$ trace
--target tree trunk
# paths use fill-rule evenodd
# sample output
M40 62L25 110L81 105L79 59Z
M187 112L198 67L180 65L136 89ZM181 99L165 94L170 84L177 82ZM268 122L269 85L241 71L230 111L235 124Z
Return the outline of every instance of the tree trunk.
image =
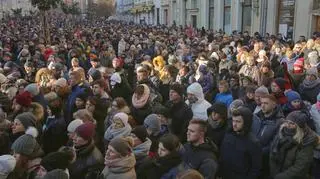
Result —
M47 11L41 11L40 14L41 16L42 30L41 30L43 38L44 38L46 45L50 44L51 42L50 37L50 33L49 26L47 18Z

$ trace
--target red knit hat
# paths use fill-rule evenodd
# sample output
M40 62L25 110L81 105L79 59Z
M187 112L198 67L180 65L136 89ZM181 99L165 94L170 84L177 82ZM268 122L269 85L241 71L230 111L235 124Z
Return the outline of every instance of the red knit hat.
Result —
M95 131L95 125L93 123L89 122L83 124L78 127L77 127L76 131L75 131L77 135L78 135L85 140L89 141L94 137Z
M32 97L30 93L26 91L20 94L16 95L15 99L18 104L25 107L29 107L31 105L32 101Z
M299 58L295 61L294 66L294 73L302 73L304 68L304 58Z

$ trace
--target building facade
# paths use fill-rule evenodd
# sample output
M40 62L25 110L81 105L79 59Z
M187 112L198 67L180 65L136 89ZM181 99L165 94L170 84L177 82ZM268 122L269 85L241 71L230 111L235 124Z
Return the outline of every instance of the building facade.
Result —
M135 21L134 20L134 17L132 13L131 14L131 9L132 9L134 4L134 0L118 0L116 4L117 4L116 9L116 13L117 19L124 21L131 22Z
M15 9L22 8L22 14L24 15L29 13L29 12L34 10L34 8L29 0L0 0L1 12L1 17L3 17L12 13L11 10L11 9Z

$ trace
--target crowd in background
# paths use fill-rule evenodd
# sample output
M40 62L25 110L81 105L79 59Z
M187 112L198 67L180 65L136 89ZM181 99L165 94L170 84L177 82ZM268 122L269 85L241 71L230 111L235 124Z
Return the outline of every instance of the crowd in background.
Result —
M0 28L0 178L17 179L116 179L204 179L295 179L320 178L320 150L319 146L320 124L320 32L315 32L312 37L301 36L297 42L285 38L280 34L263 36L256 32L253 36L246 32L234 32L229 35L217 31L187 27L144 26L100 19L92 20L74 21L52 17L49 21L50 38L43 36L38 17L24 17L23 18L3 19Z

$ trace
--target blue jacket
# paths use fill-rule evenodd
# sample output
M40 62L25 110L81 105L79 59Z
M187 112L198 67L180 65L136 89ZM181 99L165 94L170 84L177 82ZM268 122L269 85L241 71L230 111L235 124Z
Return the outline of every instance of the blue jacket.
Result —
M225 179L235 179L233 178L242 179L254 179L258 178L262 164L262 149L256 137L249 133L248 135L240 135L233 132L228 132L225 136L220 149L220 164L222 177Z
M225 93L218 93L213 101L213 103L219 102L225 104L229 109L229 107L233 100L232 94L229 92Z
M68 98L66 106L65 116L65 120L67 121L68 124L72 119L72 116L75 109L75 105L76 97L80 94L85 92L85 88L80 87L79 85L76 85L72 87L72 89L71 93Z
M280 125L284 119L284 116L280 106L277 106L273 113L270 117L265 117L262 111L258 112L253 118L251 129L251 131L260 142L262 146L263 151L264 155L269 153L270 145L277 133Z

